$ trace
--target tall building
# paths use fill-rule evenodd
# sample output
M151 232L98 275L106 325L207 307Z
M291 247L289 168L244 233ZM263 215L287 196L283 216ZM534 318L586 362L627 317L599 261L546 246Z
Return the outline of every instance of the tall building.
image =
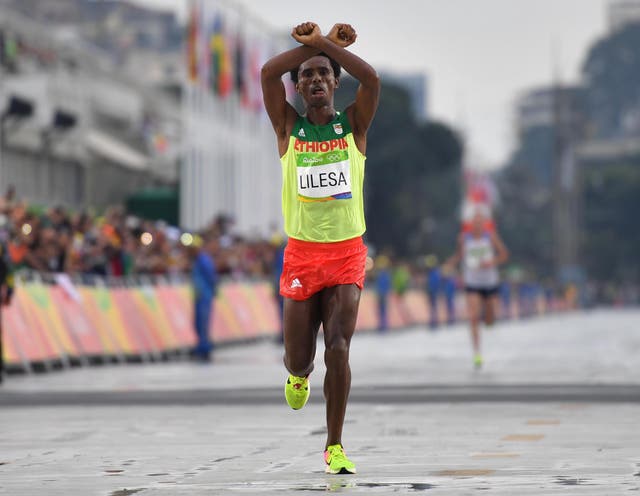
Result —
M576 149L587 137L588 123L583 87L555 85L533 89L523 94L517 101L515 113L515 124L518 135L517 147L510 161L510 167L517 168L527 179L527 187L520 192L526 204L534 205L550 217L537 219L551 227L549 234L553 241L549 254L556 276L565 281L575 280L580 272L579 257L579 244L581 237L582 180Z
M517 100L515 112L515 123L517 131L518 141L517 149L512 158L511 163L527 168L542 186L550 187L553 177L553 171L554 149L558 126L571 129L574 136L580 136L584 135L585 119L585 109L583 89L577 86L549 86L530 90L525 93Z
M383 72L381 76L382 82L390 82L399 86L408 92L411 100L411 107L415 117L418 121L423 122L429 119L428 77L426 74L418 72L416 73L404 73Z

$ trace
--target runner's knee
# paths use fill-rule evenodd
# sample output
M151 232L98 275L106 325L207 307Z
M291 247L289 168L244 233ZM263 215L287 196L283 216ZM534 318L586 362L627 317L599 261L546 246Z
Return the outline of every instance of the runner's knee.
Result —
M495 315L493 311L494 310L489 310L485 313L485 317L484 320L487 325L493 325L495 321Z
M285 354L284 361L285 366L291 374L297 377L304 377L310 374L314 368L313 357L306 354Z
M349 353L349 344L347 340L342 336L337 336L327 341L325 351L325 363L331 363L347 361Z

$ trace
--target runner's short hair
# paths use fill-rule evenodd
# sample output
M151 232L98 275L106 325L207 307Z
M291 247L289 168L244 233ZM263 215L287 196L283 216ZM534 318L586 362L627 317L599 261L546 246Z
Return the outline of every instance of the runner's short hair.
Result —
M339 78L341 74L341 68L340 64L323 52L318 54L318 56L322 56L328 58L331 66L333 70L334 76L335 78ZM291 80L295 83L299 82L298 81L298 77L299 67L290 71Z

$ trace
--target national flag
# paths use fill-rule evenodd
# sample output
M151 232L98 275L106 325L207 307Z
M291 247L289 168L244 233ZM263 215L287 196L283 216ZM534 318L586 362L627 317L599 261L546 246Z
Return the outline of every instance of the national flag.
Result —
M224 22L221 15L218 13L214 19L210 41L210 81L213 91L221 97L225 97L229 95L233 89L232 66L229 47L224 30Z
M262 96L261 77L262 58L260 45L255 41L251 50L249 64L249 80L250 84L249 93L249 106L258 113L263 106Z
M248 76L247 71L248 66L246 58L246 49L243 32L240 30L237 34L235 47L235 72L235 88L240 97L240 102L243 107L250 107L250 97L248 89Z
M191 9L188 26L187 27L187 63L188 79L192 82L197 82L199 74L198 59L199 18L199 15L196 4L193 4Z

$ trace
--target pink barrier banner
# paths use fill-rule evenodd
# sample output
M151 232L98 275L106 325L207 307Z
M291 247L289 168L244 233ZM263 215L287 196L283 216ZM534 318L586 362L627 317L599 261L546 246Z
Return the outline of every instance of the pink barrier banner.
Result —
M280 314L273 290L272 286L267 283L261 283L253 285L253 293L252 302L258 315L260 329L263 334L272 335L279 334L281 326L280 319Z
M389 295L387 305L387 322L389 328L398 328L428 322L429 312L426 300L426 295L416 290L409 290L401 296L396 294ZM357 325L356 326L357 330L371 330L379 328L379 321L378 298L374 291L370 290L364 290L361 296Z
M25 361L20 355L17 347L14 341L14 333L9 333L5 331L4 326L2 329L3 344L2 349L3 356L2 357L5 363L19 363ZM7 311L6 313L3 307L0 311L1 312L0 317L5 323L7 319Z
M5 311L5 332L12 335L15 343L21 350L26 359L33 362L52 360L63 356L63 351L56 341L52 328L48 327L46 320L43 320L41 313L38 309L38 304L28 284L16 289L12 303Z
M156 352L161 349L161 344L159 339L143 315L140 313L131 289L127 288L113 288L111 291L113 302L121 318L124 333L130 342L134 353L147 353Z
M112 294L108 288L104 287L79 287L78 289L82 299L82 308L87 318L94 326L97 332L103 348L103 353L107 355L126 354L131 354L135 352L133 345L126 336L122 319L113 301Z
M405 326L411 319L407 307L405 298L406 294L401 297L395 293L389 296L388 315L388 321L389 327L396 328Z
M195 335L193 328L193 305L192 301L193 297L192 292L187 286L178 286L160 285L156 287L156 294L159 303L166 315L166 322L169 329L172 333L175 341L176 348L189 348L194 346L196 342Z
M192 291L188 285L161 284L118 288L74 286L68 278L59 277L58 284L50 286L35 282L18 285L12 304L2 310L5 361L10 364L56 360L82 356L143 355L193 347L196 341L193 326L194 305ZM221 286L214 303L210 334L213 340L218 343L250 339L262 336L276 336L280 331L280 317L272 287L265 283L228 283ZM430 316L426 295L418 290L410 290L402 296L391 295L388 305L388 323L390 328L427 324ZM356 326L358 331L378 329L378 302L374 291L366 290L361 294L360 309ZM548 303L541 296L531 306L535 314L567 308L566 304L559 299ZM456 297L457 320L464 320L464 295L460 294ZM521 315L517 298L513 298L510 307L504 311L513 318ZM438 317L440 323L446 322L445 302L440 302Z
M240 290L244 295L244 300L250 313L253 323L255 336L268 335L274 335L279 332L280 327L279 316L274 295L270 286L265 283L258 283L249 285L239 285Z
M130 294L135 305L138 314L142 317L153 340L157 350L172 350L178 348L178 342L169 326L168 318L166 313L165 306L161 304L158 298L154 287L146 284L145 286L129 289Z
M411 316L412 323L425 323L429 321L430 313L427 301L427 295L421 292L412 290L405 295L406 303L409 313Z
M358 316L356 324L356 330L360 331L365 330L369 330L378 328L378 303L377 298L374 292L364 290L361 295Z
M213 308L213 317L211 321L209 332L210 338L215 342L226 342L241 339L244 337L242 333L242 324L238 316L238 312L234 311L232 299L228 292L228 285L223 285L218 291Z
M16 350L17 354L21 356L21 361L36 362L54 358L56 354L51 347L51 345L39 331L38 328L32 328L23 315L22 291L20 287L15 293L13 300L10 306L3 308L3 341L11 343ZM6 356L7 363L13 363L11 356Z
M265 335L276 335L279 331L279 317L275 299L272 295L271 289L267 283L246 284L242 283L230 283L224 285L220 288L213 307L213 317L210 329L210 336L214 342L224 342L242 339L249 339Z
M53 302L51 296L50 287L44 285L40 283L31 283L24 286L25 291L29 294L29 297L23 301L27 304L28 311L27 318L33 322L37 321L37 326L46 334L50 337L59 356L78 356L79 352L72 338L68 329L64 324L58 311L58 307Z
M57 286L49 288L52 301L60 315L64 326L68 329L74 340L80 353L87 356L97 356L105 353L105 349L94 321L91 320L84 308L82 298L78 292L78 298L75 298L63 289Z
M240 284L235 283L222 286L222 293L224 298L228 299L230 306L236 317L239 327L239 336L246 338L256 337L257 333L257 325L252 314L251 309L247 300L247 294L242 288Z

